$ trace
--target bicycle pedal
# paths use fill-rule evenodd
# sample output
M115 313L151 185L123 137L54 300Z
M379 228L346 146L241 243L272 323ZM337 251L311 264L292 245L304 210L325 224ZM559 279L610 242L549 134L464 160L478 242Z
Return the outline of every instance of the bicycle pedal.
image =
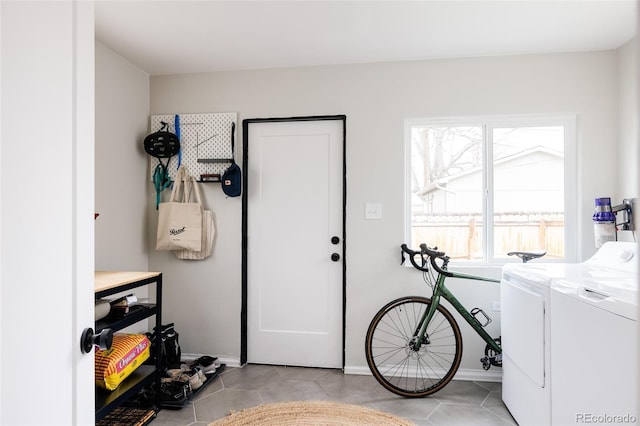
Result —
M487 357L486 356L482 358L481 357L482 366L484 370L489 370L492 364L491 360Z
M484 370L489 370L491 366L503 367L502 366L502 356L503 355L499 354L497 356L493 357L486 357L481 358L482 365Z

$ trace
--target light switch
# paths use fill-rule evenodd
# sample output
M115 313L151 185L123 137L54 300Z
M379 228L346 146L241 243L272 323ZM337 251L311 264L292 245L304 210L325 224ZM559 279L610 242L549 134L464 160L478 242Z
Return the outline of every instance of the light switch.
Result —
M381 220L382 218L382 204L380 203L369 203L369 202L365 204L365 219L370 220Z

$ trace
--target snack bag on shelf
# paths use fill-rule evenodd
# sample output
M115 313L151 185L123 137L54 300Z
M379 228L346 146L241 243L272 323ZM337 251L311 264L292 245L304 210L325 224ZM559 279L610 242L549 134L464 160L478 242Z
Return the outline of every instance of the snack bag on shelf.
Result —
M149 358L150 354L150 342L144 334L135 334L115 333L113 337L112 347L107 350L98 350L95 354L95 381L98 386L110 390L115 390L120 384L126 378Z

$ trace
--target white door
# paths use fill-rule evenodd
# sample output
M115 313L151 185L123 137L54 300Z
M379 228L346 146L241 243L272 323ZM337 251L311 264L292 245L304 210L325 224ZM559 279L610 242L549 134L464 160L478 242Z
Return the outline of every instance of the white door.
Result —
M248 168L245 172L247 183L247 301L248 310L247 361L254 363L338 368L342 367L343 299L343 257L344 119L300 120L252 122L246 127Z
M4 2L0 3L0 21L2 48L0 80L2 88L0 174L0 233L2 240L0 259L0 366L0 425L93 425L95 417L94 407L93 354L83 355L80 350L80 336L83 328L93 326L94 158L94 30L93 3L80 1L40 2Z

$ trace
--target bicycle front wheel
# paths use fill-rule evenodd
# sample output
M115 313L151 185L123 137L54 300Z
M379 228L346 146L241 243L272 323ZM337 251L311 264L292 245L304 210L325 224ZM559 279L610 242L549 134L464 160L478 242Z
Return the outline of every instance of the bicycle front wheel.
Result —
M460 364L462 353L462 339L459 327L450 312L440 304L428 326L427 331L418 349L412 341L420 328L420 321L431 304L431 300L423 297L412 296L397 299L384 306L374 317L367 331L365 347L367 363L376 380L389 391L405 397L423 397L439 391L453 378Z

